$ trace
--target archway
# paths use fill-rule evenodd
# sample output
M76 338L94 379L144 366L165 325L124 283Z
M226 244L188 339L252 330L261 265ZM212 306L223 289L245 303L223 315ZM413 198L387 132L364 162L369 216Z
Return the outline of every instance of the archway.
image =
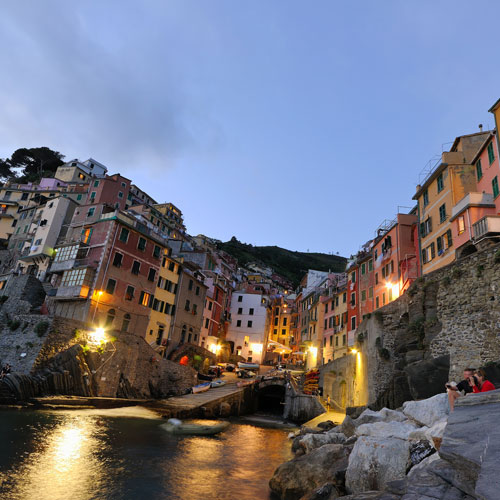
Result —
M270 385L260 388L258 392L258 402L257 407L258 411L275 415L282 415L284 410L285 390L285 385L279 385Z

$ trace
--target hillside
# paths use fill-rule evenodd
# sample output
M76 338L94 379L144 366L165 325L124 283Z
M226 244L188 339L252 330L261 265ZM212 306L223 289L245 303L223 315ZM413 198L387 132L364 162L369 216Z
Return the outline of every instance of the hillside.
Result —
M308 269L313 269L323 271L341 272L345 270L346 258L336 255L332 255L321 253L309 253L292 251L275 246L255 246L242 243L234 237L229 241L221 243L217 246L239 260L238 261L242 267L251 262L259 262L274 269L275 272L290 280L294 286L298 285L301 279Z

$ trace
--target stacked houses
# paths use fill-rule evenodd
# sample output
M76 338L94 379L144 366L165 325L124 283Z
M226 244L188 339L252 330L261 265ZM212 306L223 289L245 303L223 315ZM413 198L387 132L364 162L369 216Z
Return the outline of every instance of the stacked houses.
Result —
M365 318L405 293L416 279L500 240L500 176L498 128L500 100L490 110L495 116L496 129L456 137L449 151L443 152L438 162L425 171L414 195L415 206L382 222L348 261L344 272L308 270L297 288L269 267L257 262L240 266L236 259L219 248L218 241L202 235L190 236L186 231L181 210L171 203L160 203L120 173L109 175L106 166L91 158L85 161L73 160L58 168L53 178L43 178L37 183L6 182L0 189L0 239L4 244L0 256L0 291L13 273L29 273L39 278L47 292L46 306L49 313L82 321L92 328L102 328L116 336L125 331L141 336L160 356L169 357L180 345L191 344L212 351L225 361L241 359L259 363L284 362L314 367L347 355L355 344L360 326Z

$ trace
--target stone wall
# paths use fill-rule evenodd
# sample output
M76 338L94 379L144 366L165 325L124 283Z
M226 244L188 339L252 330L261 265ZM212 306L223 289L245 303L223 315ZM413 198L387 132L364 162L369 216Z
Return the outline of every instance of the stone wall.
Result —
M336 360L321 368L324 384L324 394L330 391L330 396L342 405L343 400L347 406L369 405L375 409L385 406L396 408L409 399L425 398L442 391L446 380L460 380L463 369L468 366L477 367L490 364L500 359L500 245L473 254L417 280L403 296L372 314L357 328L358 338L355 346L360 352Z

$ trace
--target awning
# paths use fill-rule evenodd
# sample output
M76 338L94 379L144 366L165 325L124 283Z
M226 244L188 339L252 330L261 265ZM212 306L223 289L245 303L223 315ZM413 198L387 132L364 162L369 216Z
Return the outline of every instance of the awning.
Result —
M292 352L292 349L291 349L280 343L275 341L269 341L267 347L274 347L274 350L279 352L286 353Z

